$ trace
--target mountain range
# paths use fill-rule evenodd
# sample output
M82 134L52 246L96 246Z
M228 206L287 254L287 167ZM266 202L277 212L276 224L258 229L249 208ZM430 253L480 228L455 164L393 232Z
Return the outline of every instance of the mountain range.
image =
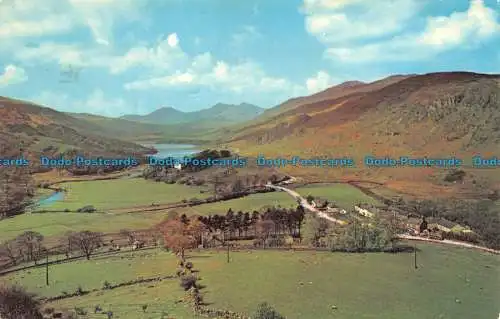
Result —
M464 72L447 72L418 75L397 75L370 83L358 82L336 86L311 96L290 100L269 110L250 122L226 132L231 137L224 141L244 154L265 154L270 157L279 156L299 156L306 158L321 156L332 157L352 157L359 162L367 155L399 157L404 156L431 156L443 157L458 156L469 158L476 154L487 156L499 155L500 145L500 75L493 75ZM364 179L381 182L403 191L428 193L437 191L432 186L442 184L446 170L431 168L367 168L361 165L354 169L332 168L285 168L287 172L312 180ZM467 178L457 187L462 187L464 192L473 192L500 187L500 169L473 169L466 166Z
M238 105L219 103L209 108L191 112L186 112L180 111L172 107L163 107L152 112L146 115L125 115L120 118L122 119L140 122L167 125L184 123L203 122L216 122L220 124L223 123L239 123L251 120L264 112L264 109L254 105L246 103L242 103Z
M500 144L500 75L459 72L444 72L418 75L395 75L370 83L355 81L346 82L312 95L292 99L267 110L248 104L233 105L218 104L208 109L195 112L183 112L170 108L163 108L144 116L131 115L120 118L109 118L97 115L63 113L28 102L0 97L0 148L20 148L33 154L48 153L55 154L75 149L101 155L112 154L121 155L146 153L151 150L131 142L142 141L196 143L212 146L218 144L227 145L242 155L254 156L264 154L269 157L299 156L303 158L324 157L352 157L358 162L366 155L399 157L403 156L458 157L469 158L476 154L487 156L499 156ZM426 195L446 192L468 196L481 196L485 192L500 188L500 169L478 169L464 165L465 178L458 183L448 183L444 177L450 170L431 168L368 168L361 165L355 168L322 168L284 167L283 172L312 181L355 180L375 181L399 192Z

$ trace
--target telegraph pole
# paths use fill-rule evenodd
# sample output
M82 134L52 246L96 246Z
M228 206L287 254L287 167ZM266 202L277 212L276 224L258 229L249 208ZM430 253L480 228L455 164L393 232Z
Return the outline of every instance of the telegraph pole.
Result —
M48 256L49 254L47 249L46 252L46 285L49 286L49 261Z
M414 246L414 268L417 269L418 269L417 260L417 248L415 243Z
M229 254L230 250L229 241L227 244L227 263L231 262L230 261L230 256Z

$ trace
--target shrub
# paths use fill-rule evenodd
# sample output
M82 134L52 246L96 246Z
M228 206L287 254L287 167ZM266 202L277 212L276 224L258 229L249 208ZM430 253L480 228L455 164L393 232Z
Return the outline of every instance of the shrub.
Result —
M96 212L96 208L95 207L91 205L88 205L78 209L77 212L87 213L91 213Z
M278 313L275 309L265 302L259 305L255 314L252 318L257 319L285 319L285 317Z
M187 275L189 276L185 276L181 277L181 284L180 282L181 287L183 287L185 291L187 291L192 288L195 287L196 287L196 283L197 279L196 277L192 275Z
M179 278L180 277L184 275L185 275L185 273L184 269L177 269L176 274Z
M451 182L462 181L466 174L466 172L462 170L452 170L444 177L444 181L449 182Z
M52 307L47 307L49 308L45 308L43 311L44 314L48 314L49 315L55 312L55 309Z
M79 315L83 316L87 315L87 311L84 308L80 307L75 307L74 310L77 315Z
M23 288L16 286L11 287L0 287L0 317L6 319L28 318L33 319L39 319L43 318L39 310L40 303L36 300L35 295L28 293Z
M65 207L64 212L70 212L70 209L66 208Z
M78 286L75 292L77 295L83 295L85 292L81 286Z
M193 267L193 263L191 262L186 262L185 264L185 268L189 270L191 270Z
M106 280L103 284L103 289L111 289L112 286L111 283Z

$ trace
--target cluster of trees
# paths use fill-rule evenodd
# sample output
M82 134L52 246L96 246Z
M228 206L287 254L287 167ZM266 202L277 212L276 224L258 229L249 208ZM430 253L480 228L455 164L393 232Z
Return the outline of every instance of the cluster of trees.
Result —
M0 219L3 218L23 213L26 207L31 204L31 199L34 195L35 188L30 173L29 167L19 166L10 166L0 168ZM24 154L19 150L14 148L9 145L2 144L0 140L0 150L1 148L3 158L19 158Z
M294 209L290 209L278 207L270 207L261 213L257 211L249 212L238 211L236 213L230 208L225 215L219 215L201 216L197 219L204 224L210 232L217 232L221 233L223 241L230 240L245 239L258 237L265 239L271 236L289 235L293 237L300 237L302 225L305 216L305 212L303 207L299 205Z
M194 217L190 219L184 214L180 216L172 216L166 221L160 225L164 238L165 246L184 257L184 250L201 246L207 247L212 244L209 240L216 240L220 244L224 245L226 241L233 240L254 239L254 246L271 247L290 246L295 242L295 238L304 243L313 247L320 247L329 248L336 251L382 251L389 247L396 248L396 235L400 230L400 224L396 221L383 221L377 218L371 219L369 223L363 223L356 220L343 227L333 226L325 220L310 214L306 215L303 207L299 205L294 209L275 207L268 208L262 212L254 211L252 213L239 211L235 213L231 208L225 215L216 215Z
M500 249L500 206L494 200L481 200L473 201L454 199L434 199L432 200L414 200L408 201L400 200L396 205L409 209L413 213L420 217L439 217L459 224L463 226L468 226L479 235L483 244L494 249Z
M394 251L397 249L397 244L398 240L396 236L396 227L390 224L377 219L375 219L369 223L359 223L355 220L346 227L340 228L335 228L330 231L327 236L329 247L332 251L362 252L377 251L383 251L389 248Z
M46 249L43 245L44 236L38 232L32 231L26 231L15 238L8 241L4 242L0 245L0 256L8 257L12 264L16 264L20 262L29 262L34 261L35 263L39 260L44 257L46 253Z
M0 245L0 256L7 257L13 265L23 262L37 262L41 259L45 258L50 252L44 245L44 236L38 232L32 231L26 231L15 238L7 241ZM87 231L81 231L79 232L70 232L62 239L63 249L67 257L76 252L80 253L89 260L93 253L103 245L102 234L97 232Z
M175 211L172 211L164 222L160 223L157 227L159 231L163 234L163 243L166 248L171 250L180 256L181 260L184 260L184 254L186 249L194 248L202 244L203 238L206 228L199 220L195 219L189 220L184 213L180 218Z

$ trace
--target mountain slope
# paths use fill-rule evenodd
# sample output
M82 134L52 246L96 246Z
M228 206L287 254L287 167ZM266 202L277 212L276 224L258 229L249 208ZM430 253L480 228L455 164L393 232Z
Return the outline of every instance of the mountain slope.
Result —
M290 99L272 108L266 110L259 116L249 122L236 125L230 128L234 132L249 129L267 123L271 123L279 121L279 117L283 115L284 112L292 110L300 106L315 103L318 105L328 104L331 100L354 94L358 94L370 92L382 89L383 87L391 85L412 76L413 75L395 75L370 83L366 83L358 81L349 81L329 88L309 96L306 96Z
M120 118L131 121L135 121L148 123L163 124L173 124L182 122L186 122L186 113L175 109L171 107L163 107L152 112L146 115L140 116L142 115L125 115Z
M185 123L192 123L201 121L208 122L210 121L217 122L219 126L222 123L237 123L250 120L261 114L265 110L249 103L242 103L237 105L218 103L210 108L192 112L183 112L170 107L161 108L149 114L141 116L139 115L126 115L121 117L122 119L141 122L167 125Z
M248 126L232 135L230 143L242 152L251 155L263 153L269 156L294 156L313 157L323 155L331 157L352 156L359 164L357 168L332 168L328 169L314 168L288 168L295 173L314 179L363 178L385 182L420 183L440 184L445 173L443 169L425 168L414 169L398 168L366 168L361 162L364 156L371 154L379 156L455 156L470 157L475 153L498 155L493 152L500 150L500 76L460 72L452 72L409 76L395 79L391 77L371 84L357 84L349 94L339 95L331 94L332 98L298 105L284 110L263 122ZM478 188L500 186L499 170L470 170L468 181L476 183Z
M142 156L152 150L136 144L120 140L106 134L101 127L80 119L74 118L64 113L58 112L52 109L23 101L0 97L0 133L2 137L0 141L0 148L16 148L34 158L43 154L52 156L57 154L69 152L77 152L94 156Z

